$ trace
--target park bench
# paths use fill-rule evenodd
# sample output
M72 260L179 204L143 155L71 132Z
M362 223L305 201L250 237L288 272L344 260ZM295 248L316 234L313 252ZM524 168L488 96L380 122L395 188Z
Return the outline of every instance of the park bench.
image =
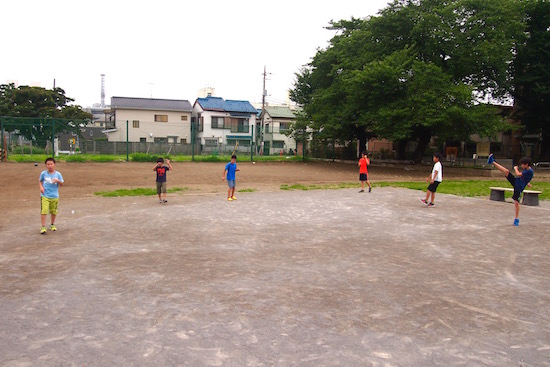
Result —
M523 193L522 204L529 206L539 206L539 194L542 194L542 191L530 190L524 190ZM490 187L491 192L490 195L490 200L499 201L505 201L505 191L513 192L515 190L511 188L494 187Z

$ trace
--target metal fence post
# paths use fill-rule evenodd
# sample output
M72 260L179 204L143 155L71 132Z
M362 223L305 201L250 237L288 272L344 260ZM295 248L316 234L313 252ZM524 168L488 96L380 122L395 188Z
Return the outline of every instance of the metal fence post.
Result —
M130 121L126 120L126 160L128 163L129 159L129 122Z
M192 161L194 161L195 147L195 136L194 132L195 124L192 120L191 125L191 133L192 155Z
M251 129L251 138L250 142L251 158L251 162L253 162L254 140L254 125Z

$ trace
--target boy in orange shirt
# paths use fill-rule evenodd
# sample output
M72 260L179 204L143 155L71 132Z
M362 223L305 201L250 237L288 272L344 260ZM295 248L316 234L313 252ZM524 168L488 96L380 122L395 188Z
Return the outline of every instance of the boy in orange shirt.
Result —
M364 186L365 182L366 182L369 188L368 192L370 193L372 191L372 187L368 179L368 171L367 166L370 165L370 161L368 157L367 156L367 152L363 150L362 154L362 158L360 158L358 164L360 171L359 179L361 182L361 190L358 192L363 193L364 191Z

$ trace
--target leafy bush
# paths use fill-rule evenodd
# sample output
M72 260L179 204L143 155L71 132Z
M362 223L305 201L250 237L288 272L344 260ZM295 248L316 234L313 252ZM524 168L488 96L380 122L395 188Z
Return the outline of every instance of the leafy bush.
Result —
M89 161L96 162L121 162L126 160L127 159L117 155L90 155L86 157Z
M80 155L68 155L65 160L67 161L65 162L86 162L86 158Z
M45 150L46 149L35 146L24 145L23 147L21 146L13 146L11 150L12 155L13 154L45 154Z
M145 153L135 153L130 155L132 161L137 162L156 162L157 158L162 157L165 159L170 159L170 157L166 155L156 155Z

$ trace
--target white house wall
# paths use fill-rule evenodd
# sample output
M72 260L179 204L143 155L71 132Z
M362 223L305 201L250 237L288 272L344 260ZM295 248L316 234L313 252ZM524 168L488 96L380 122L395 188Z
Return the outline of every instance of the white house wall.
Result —
M226 144L227 140L226 136L239 136L248 137L252 135L253 127L256 123L256 116L252 115L248 117L249 133L241 133L231 132L230 129L212 128L211 125L211 117L222 117L226 118L231 117L231 114L227 112L215 111L203 111L200 107L196 107L192 115L197 116L199 112L203 121L203 131L197 133L197 137L200 138L201 144L205 146L205 139L221 139L222 144ZM233 118L247 118L241 116L237 117L233 116Z
M180 143L182 139L186 139L186 143L190 143L190 129L191 113L182 111L178 112L143 110L130 110L116 109L116 125L117 131L108 134L108 141L126 141L126 121L128 121L128 141L133 142L139 142L141 138L145 138L147 142L154 142L156 138L168 138L177 137L177 143ZM168 122L159 122L155 121L155 115L168 115ZM139 121L139 128L133 127L133 121ZM187 116L187 120L182 122L182 116Z
M292 137L288 136L283 133L279 133L280 127L281 122L288 124L292 123L295 121L283 120L279 120L266 117L265 119L265 123L269 123L270 127L270 131L278 131L276 132L266 134L266 141L284 141L284 148L273 148L272 143L270 149L271 154L277 154L281 152L285 153L289 151L289 149L297 149L296 140Z

